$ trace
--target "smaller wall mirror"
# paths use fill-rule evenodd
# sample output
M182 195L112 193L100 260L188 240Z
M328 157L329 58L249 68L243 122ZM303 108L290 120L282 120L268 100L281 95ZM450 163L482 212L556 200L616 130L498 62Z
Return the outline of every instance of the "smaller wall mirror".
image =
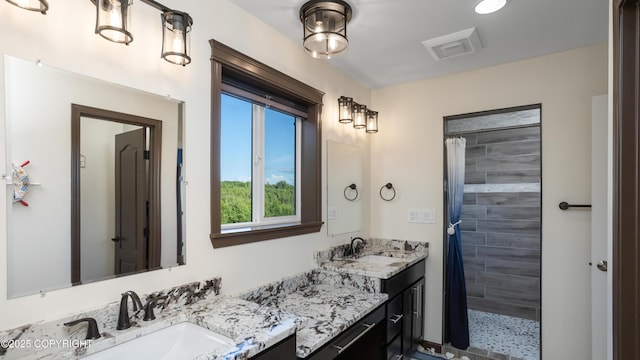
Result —
M336 235L357 232L362 230L363 196L367 196L363 184L363 158L362 151L359 147L333 141L327 141L327 209L328 235Z

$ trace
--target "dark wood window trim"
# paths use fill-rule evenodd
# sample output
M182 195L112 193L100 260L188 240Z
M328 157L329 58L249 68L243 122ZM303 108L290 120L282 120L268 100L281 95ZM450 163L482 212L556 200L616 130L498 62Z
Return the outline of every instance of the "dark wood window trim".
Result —
M211 232L210 237L213 247L217 248L316 232L322 228L321 202L321 114L323 93L289 76L251 58L215 40L209 40L212 49L211 130ZM244 231L222 233L220 217L220 192L221 96L223 80L247 84L252 87L262 89L274 95L294 102L307 108L307 120L302 122L301 177L300 181L301 201L301 223L292 225L269 227Z
M638 109L640 98L640 0L613 0L613 8L613 152L613 261L612 268L613 296L613 359L626 359L637 358L640 353L640 279L640 213L640 137L640 114Z

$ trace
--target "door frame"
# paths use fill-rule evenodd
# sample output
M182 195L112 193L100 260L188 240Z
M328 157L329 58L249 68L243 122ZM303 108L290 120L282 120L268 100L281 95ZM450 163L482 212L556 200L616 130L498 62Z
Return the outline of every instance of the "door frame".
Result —
M161 157L162 122L159 120L92 107L75 104L71 104L71 282L73 286L82 284L81 279L81 249L80 178L80 134L81 118L85 117L145 127L149 128L149 198L149 238L147 271L159 269L161 260L161 205L160 201Z
M633 359L640 353L640 343L636 341L640 336L640 267L636 266L640 263L640 183L638 162L640 161L640 141L638 134L640 127L640 114L638 110L640 95L640 56L638 52L640 48L640 0L613 0L613 90L613 182L612 281L613 290L612 299L612 343L614 359Z

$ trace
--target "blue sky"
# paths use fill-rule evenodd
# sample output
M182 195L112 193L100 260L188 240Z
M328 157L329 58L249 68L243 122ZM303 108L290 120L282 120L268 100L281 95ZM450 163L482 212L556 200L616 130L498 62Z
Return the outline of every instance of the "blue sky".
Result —
M222 117L221 180L251 181L252 159L251 122L252 103L222 94ZM265 109L265 182L273 184L283 180L290 184L294 184L295 174L295 134L294 117L271 109Z

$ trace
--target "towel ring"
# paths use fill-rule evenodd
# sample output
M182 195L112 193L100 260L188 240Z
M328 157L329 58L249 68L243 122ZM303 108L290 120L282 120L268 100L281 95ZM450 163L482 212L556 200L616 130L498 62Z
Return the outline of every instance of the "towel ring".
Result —
M346 187L345 188L343 193L345 198L349 201L354 201L356 200L358 196L358 192L356 184L351 184ZM352 193L355 192L355 196L351 197L348 196L348 193Z
M379 193L381 198L386 201L392 201L396 196L396 191L392 184L393 183L387 183L381 187ZM392 191L393 195L389 198L387 198L383 195L383 191L385 188Z

